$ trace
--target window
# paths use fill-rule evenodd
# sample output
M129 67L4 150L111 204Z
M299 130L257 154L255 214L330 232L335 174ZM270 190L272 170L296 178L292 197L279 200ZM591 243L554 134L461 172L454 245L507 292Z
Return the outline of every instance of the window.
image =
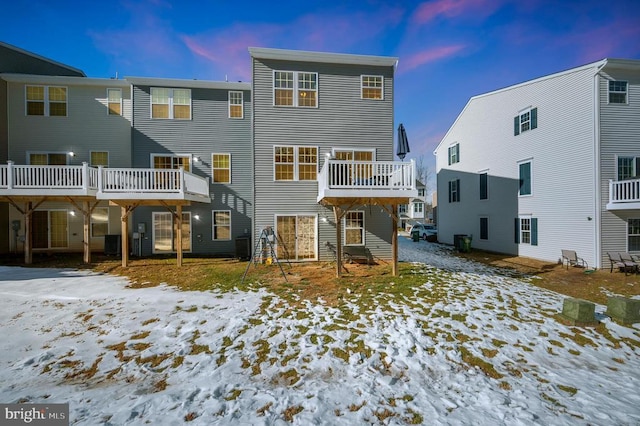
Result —
M488 217L480 217L480 239L483 240L488 240Z
M91 151L90 154L90 166L94 167L101 166L108 167L109 163L109 154L108 152L98 151Z
M375 99L379 100L383 99L383 77L381 76L361 75L361 95L362 99Z
M122 115L122 93L121 89L107 89L108 115Z
M212 214L213 231L212 238L214 240L231 240L231 211L213 211Z
M632 251L640 251L640 219L628 219L628 246L627 250L631 252Z
M103 237L109 233L109 212L108 207L96 207L91 214L91 222L90 226L91 230L91 237Z
M425 189L423 188L418 188L418 197L425 197Z
M419 202L415 202L413 206L413 210L415 214L422 214L424 211L424 203Z
M191 89L156 88L151 88L151 118L156 119L172 119L191 120Z
M532 193L532 185L531 166L531 162L524 162L519 164L519 196L529 195L533 194Z
M67 87L45 86L26 86L26 115L45 116L67 116Z
M518 135L523 132L537 128L537 108L531 108L522 112L514 118L514 135Z
M231 167L230 154L218 154L214 153L212 156L212 169L213 183L231 183Z
M609 81L609 103L626 104L627 102L627 81Z
M479 174L479 196L481 200L485 200L488 199L488 172L484 172Z
M460 191L459 189L460 185L460 181L461 180L457 179L448 182L449 188L449 202L459 202L460 200Z
M171 169L178 169L183 166L184 171L190 171L190 155L158 155L152 154L152 168Z
M318 161L317 154L318 150L317 147L301 146L274 146L274 180L279 181L311 181L317 179L317 167Z
M30 165L67 165L67 153L29 153L28 156Z
M243 119L243 92L239 91L228 91L229 113L229 118L236 118Z
M459 162L460 160L460 156L459 143L456 143L456 144L449 147L448 150L448 164L451 165Z
M515 219L515 244L527 244L535 246L538 245L538 223L537 219L529 216L523 216Z
M345 214L343 221L344 229L344 245L364 245L365 243L364 215L364 211L350 211Z
M317 107L318 98L317 95L317 81L318 77L317 73L286 71L274 71L273 77L274 87L274 105L279 106L310 107Z
M617 177L619 181L628 179L632 179L638 177L640 170L640 157L618 157L617 162Z
M406 214L407 212L407 205L405 204L398 206L398 214Z

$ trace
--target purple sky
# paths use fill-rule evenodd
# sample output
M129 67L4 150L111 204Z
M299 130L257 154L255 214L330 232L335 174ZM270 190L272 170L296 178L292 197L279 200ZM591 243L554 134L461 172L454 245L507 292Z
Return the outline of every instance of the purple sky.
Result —
M588 0L521 0L347 1L190 1L145 0L75 1L9 0L2 5L4 18L0 30L0 40L81 69L90 77L136 76L238 81L250 81L249 46L393 56L400 57L396 77L395 122L405 124L412 151L408 158L423 157L426 165L433 165L433 150L471 96L609 57L640 59L640 0L615 0L607 2Z

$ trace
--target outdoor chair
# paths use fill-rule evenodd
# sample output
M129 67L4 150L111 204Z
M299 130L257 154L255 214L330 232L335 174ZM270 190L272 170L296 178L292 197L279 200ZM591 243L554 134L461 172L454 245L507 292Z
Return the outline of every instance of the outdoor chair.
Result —
M628 268L631 272L633 272L637 273L639 271L640 263L635 259L633 255L632 255L627 252L618 252L619 257L622 262L624 263L625 267L625 272Z
M609 256L610 266L610 273L612 273L615 266L618 270L622 272L623 271L626 273L628 270L627 266L620 258L619 254L617 253L613 253L607 252L608 258Z
M567 270L570 266L588 268L587 262L583 259L577 256L576 251L570 250L566 250L562 249L562 264L566 264Z

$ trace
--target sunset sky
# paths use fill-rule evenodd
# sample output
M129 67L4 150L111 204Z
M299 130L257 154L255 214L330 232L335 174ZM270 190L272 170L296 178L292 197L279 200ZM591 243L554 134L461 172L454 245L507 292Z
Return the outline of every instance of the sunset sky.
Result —
M405 124L411 147L411 158L423 157L426 163L433 164L433 150L471 96L609 57L640 59L640 0L593 1L507 0L362 1L179 1L152 0L72 1L15 0L3 2L2 11L5 18L0 29L0 40L83 70L90 77L136 76L210 80L250 81L250 61L248 47L264 47L399 57L395 87L395 122Z

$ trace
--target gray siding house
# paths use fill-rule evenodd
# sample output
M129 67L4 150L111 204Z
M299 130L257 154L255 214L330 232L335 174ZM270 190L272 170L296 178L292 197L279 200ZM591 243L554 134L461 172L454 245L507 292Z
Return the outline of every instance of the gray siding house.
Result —
M251 128L251 87L249 83L239 83L130 77L126 79L133 84L134 118L132 145L134 168L182 168L208 180L209 202L194 202L183 209L183 250L188 253L215 255L235 255L236 239L249 236L252 228L252 187ZM143 255L175 252L176 242L171 209L161 205L137 207L133 215L136 248Z
M258 237L266 230L272 230L277 237L278 257L294 261L333 260L334 255L325 244L364 247L375 258L392 259L392 212L380 206L406 203L410 196L416 197L414 164L393 162L394 117L393 112L394 87L393 83L397 58L296 51L260 48L249 48L252 64L254 189L255 199L254 236Z
M9 196L9 219L10 223L8 243L10 252L23 251L25 235L24 211L30 209L33 229L32 248L36 251L82 251L84 242L82 204L86 199L69 200L65 195L72 195L74 190L64 171L80 171L84 165L90 168L105 167L131 167L131 140L132 108L130 84L122 80L102 79L67 76L54 76L4 73L0 75L0 80L6 85L7 133L7 158L16 176L29 177L34 183L13 181L14 187L3 193ZM116 208L110 207L108 201L92 200L90 220L91 250L102 250L105 235L120 229L120 217ZM55 173L46 178L39 174L49 167ZM51 191L57 185L69 189L69 193ZM7 188L4 174L0 188ZM2 167L6 170L8 166L6 161ZM25 206L32 201L32 207Z
M84 77L84 72L75 68L59 63L55 61L35 54L6 43L0 41L0 73L16 73L42 75L50 75ZM8 153L8 127L7 104L7 81L0 78L0 164L5 164L9 160ZM11 229L9 223L9 205L5 202L0 202L0 229ZM7 253L10 249L10 238L0 238L0 253Z
M453 245L456 234L472 235L472 247L486 250L556 262L560 259L562 249L574 250L593 268L609 268L608 251L640 252L640 60L605 59L600 61L526 82L471 98L434 152L436 156L438 221L439 241Z

